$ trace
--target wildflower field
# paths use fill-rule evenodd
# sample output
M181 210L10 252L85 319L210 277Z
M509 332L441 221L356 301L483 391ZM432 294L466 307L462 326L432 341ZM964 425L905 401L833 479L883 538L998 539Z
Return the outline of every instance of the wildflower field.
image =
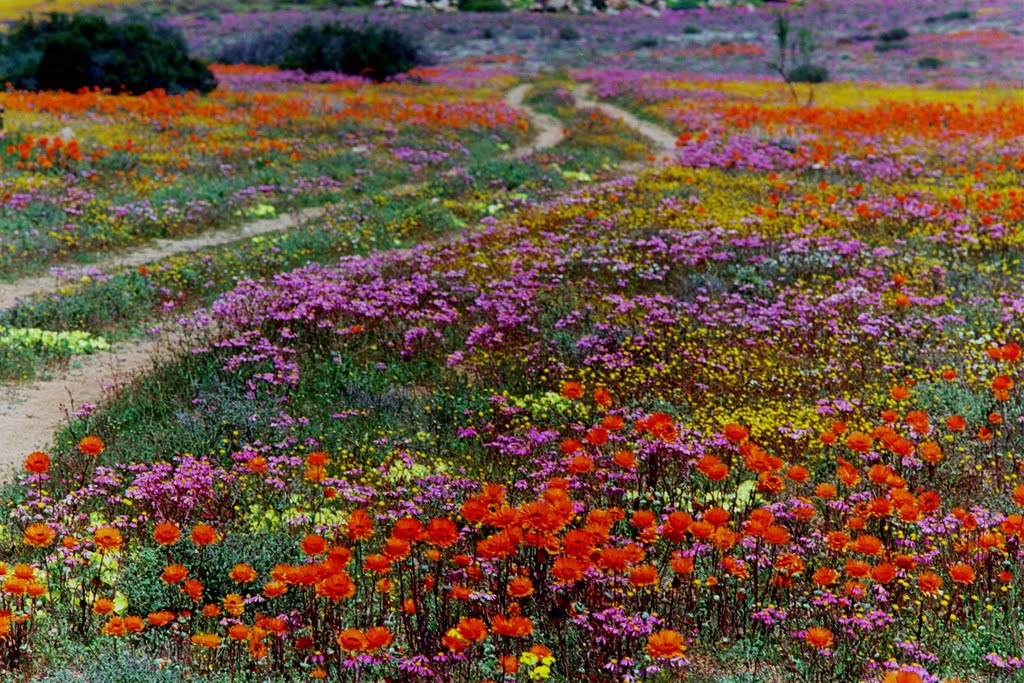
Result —
M901 13L897 3L860 0L800 8L823 24L832 83L788 87L765 66L763 33L747 40L739 9L667 12L665 26L701 24L724 38L684 49L616 44L650 17L594 18L591 41L621 58L592 61L550 42L561 68L542 71L514 49L482 55L442 45L435 61L391 82L246 64L214 64L219 87L209 95L7 92L0 155L0 293L0 377L5 381L0 423L10 460L0 525L0 680L45 682L386 682L999 683L1024 680L1024 101L1019 64L994 32L1021 38L1024 10L1009 3L939 3ZM840 33L892 30L894 21L909 26L914 60L938 44L950 71L922 75L904 62L886 81L886 50L845 51ZM42 444L11 417L39 386L61 387ZM192 46L217 46L250 16L176 18ZM103 368L138 348L154 349L130 378ZM747 10L751 27L770 26L772 7ZM524 27L563 26L568 18L533 15ZM105 385L97 400L67 377ZM477 27L484 17L452 16L452 27ZM884 5L885 24L864 26Z

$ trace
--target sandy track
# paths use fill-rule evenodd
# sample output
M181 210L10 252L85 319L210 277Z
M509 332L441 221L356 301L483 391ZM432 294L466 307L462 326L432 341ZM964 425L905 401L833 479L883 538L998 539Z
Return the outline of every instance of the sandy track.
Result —
M73 266L64 268L71 278L77 277L91 270L110 271L120 267L133 268L172 256L224 245L231 242L280 231L307 220L324 216L326 209L321 206L302 210L293 214L282 214L272 218L253 221L242 225L181 239L159 239L141 248L118 254L114 254L88 266ZM58 282L54 276L39 276L20 279L10 283L0 284L0 309L12 307L21 299L53 291Z
M589 84L580 84L573 89L573 94L577 107L596 109L613 119L617 119L640 134L654 144L659 162L665 156L674 158L676 150L676 141L678 137L666 129L653 123L639 119L633 114L615 105L594 99L591 95L591 88Z
M118 391L138 376L157 367L161 360L173 356L175 344L166 338L170 333L149 339L121 344L107 351L73 358L71 368L48 379L21 386L0 388L0 479L4 479L19 466L29 452L51 448L54 434L65 421L68 414L82 404L97 404L115 397ZM239 240L281 231L300 222L323 216L328 207L319 207L248 223L242 226L178 240L159 240L139 249L112 256L88 267L105 271L120 267L136 267L172 256L226 244ZM557 145L563 138L562 126L556 119L536 112L521 103L531 85L523 84L511 90L505 97L506 104L523 111L538 134L531 142L510 152L509 158L522 158L536 151ZM20 299L54 290L57 283L53 276L22 279L12 283L0 285L0 309L12 306ZM410 188L403 186L391 191L398 195ZM70 273L84 272L84 267L69 268Z
M564 139L564 128L561 122L549 115L537 112L523 103L525 96L533 86L529 82L517 86L508 92L505 98L505 103L509 106L524 112L531 124L537 131L537 135L531 143L517 148L508 154L508 158L520 159L537 151L554 147Z

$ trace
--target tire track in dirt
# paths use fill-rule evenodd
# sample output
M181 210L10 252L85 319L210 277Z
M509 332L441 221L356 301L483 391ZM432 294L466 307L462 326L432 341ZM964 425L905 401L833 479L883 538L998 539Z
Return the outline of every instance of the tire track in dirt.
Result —
M538 130L537 135L531 143L517 148L509 153L507 158L520 159L541 150L551 148L559 144L564 138L564 128L561 122L552 116L538 112L523 103L526 95L533 86L529 83L523 83L510 90L505 97L505 104L513 108L521 110L529 120L532 126Z
M301 210L297 212L260 220L191 237L176 239L158 239L138 249L118 254L113 254L93 264L62 268L69 278L76 279L87 273L96 271L107 272L122 268L134 268L166 258L199 250L221 246L233 242L280 231L308 220L324 217L327 207L315 207ZM15 306L19 300L24 300L32 296L54 291L58 284L57 278L52 275L25 278L0 285L0 310Z
M174 356L177 345L167 332L143 340L119 344L109 350L71 359L72 367L58 372L51 378L13 387L0 387L0 481L14 474L28 452L51 448L54 434L73 411L83 404L97 404L115 397L118 391L143 373L157 368L161 362ZM87 269L111 270L121 267L137 267L172 256L227 244L252 237L279 232L299 223L324 216L330 207L316 207L194 237L176 240L158 240L142 248L110 257L87 267L78 266L68 269L71 273L84 273ZM532 85L526 83L515 87L504 97L507 105L522 110L538 134L530 143L516 148L507 155L511 158L521 159L539 150L556 146L563 138L562 124L552 117L538 113L521 103ZM0 286L0 309L15 305L19 299L54 291L58 282L53 276L27 278ZM402 185L388 194L400 194L418 186Z
M572 92L577 107L596 109L611 118L620 120L623 124L633 129L646 138L655 146L656 163L665 163L666 156L669 161L675 157L677 136L659 125L640 119L630 112L615 105L594 99L591 94L591 84L582 84L574 87Z

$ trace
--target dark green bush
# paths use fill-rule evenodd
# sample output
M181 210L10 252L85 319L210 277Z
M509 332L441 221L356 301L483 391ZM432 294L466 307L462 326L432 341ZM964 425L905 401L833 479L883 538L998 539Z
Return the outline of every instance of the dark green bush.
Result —
M460 11L469 12L504 12L509 10L502 0L458 0L457 6Z
M558 38L563 41L575 41L581 38L580 32L574 26L566 26L559 29L558 34Z
M879 40L886 43L902 41L909 37L909 32L906 28L896 27L879 35Z
M379 82L408 71L417 66L427 63L426 55L410 38L395 28L365 25L357 29L336 24L327 24L319 28L308 26L296 31L288 40L281 66L285 68L300 69L307 72L330 71L366 76Z
M828 69L822 66L805 63L797 66L789 71L789 80L796 83L822 83L828 81L829 75Z
M942 15L930 16L925 19L925 23L931 23L957 21L968 20L973 16L971 10L963 9L950 12Z
M165 28L153 26L134 19L112 24L100 16L80 14L74 16L54 13L41 22L30 18L16 23L0 46L0 82L9 82L19 88L75 91L94 87L139 94L160 88L176 93L192 90L207 92L216 87L216 79L203 63L189 57L184 41L180 34Z
M918 68L932 70L940 68L944 63L942 59L934 56L926 56L918 59L916 63Z

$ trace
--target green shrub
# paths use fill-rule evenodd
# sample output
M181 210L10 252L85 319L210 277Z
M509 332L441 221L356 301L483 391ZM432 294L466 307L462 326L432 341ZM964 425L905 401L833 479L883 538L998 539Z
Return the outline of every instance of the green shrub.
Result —
M688 24L683 27L683 33L689 35L694 35L699 34L702 32L700 28L692 24Z
M94 15L68 15L56 13L39 22L31 18L17 22L4 40L0 52L0 81L9 81L17 88L76 91L82 88L101 88L138 94L161 88L173 93L194 90L208 92L217 86L215 78L203 63L189 57L184 41L180 34L165 28L152 26L136 19L110 24L102 17Z
M908 29L897 27L883 33L879 35L879 40L885 43L891 43L906 40L910 35Z
M428 63L425 54L410 38L396 29L371 25L365 25L358 29L339 25L335 23L318 27L308 26L298 30L289 39L281 65L285 68L300 69L307 72L332 71L355 75L363 75L379 82L408 71L416 66Z
M460 11L469 12L504 12L509 10L502 0L459 0L457 6Z
M925 19L925 23L932 23L956 21L967 20L971 19L973 15L971 11L966 9L963 9L950 12L942 15L934 16L930 16Z
M932 70L940 68L944 63L942 59L934 56L926 56L918 59L916 63L918 68Z
M574 26L566 26L559 29L558 34L558 38L563 41L575 41L581 38L580 32Z
M176 664L163 664L144 652L110 649L99 655L95 652L84 651L65 667L46 674L43 678L34 679L39 683L179 683L185 680L184 674Z
M805 63L797 66L789 71L789 78L792 82L801 83L822 83L828 81L829 75L827 68L819 65Z
M657 47L659 43L658 38L654 36L642 36L634 41L631 46L631 49L637 50L638 49L648 49Z

